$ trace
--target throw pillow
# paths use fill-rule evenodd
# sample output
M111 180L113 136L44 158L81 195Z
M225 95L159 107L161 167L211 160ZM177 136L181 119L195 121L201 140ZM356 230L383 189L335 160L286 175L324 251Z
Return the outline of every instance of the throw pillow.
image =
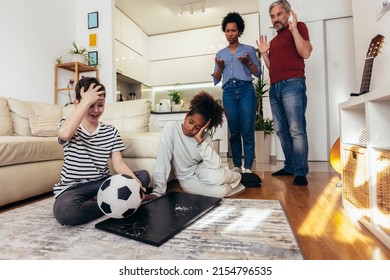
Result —
M59 123L59 119L54 117L45 117L38 115L29 115L29 122L31 130L31 132L33 136L46 137L53 137L57 136L57 128Z
M41 102L37 102L25 101L9 97L8 100L8 104L11 115L13 126L14 135L21 136L32 136L29 121L29 115L39 115L43 117L47 117L51 118L56 116L59 122L62 114L62 110L63 106L56 104L50 104Z
M12 136L13 134L13 128L11 116L8 106L7 99L0 97L0 135L3 136Z

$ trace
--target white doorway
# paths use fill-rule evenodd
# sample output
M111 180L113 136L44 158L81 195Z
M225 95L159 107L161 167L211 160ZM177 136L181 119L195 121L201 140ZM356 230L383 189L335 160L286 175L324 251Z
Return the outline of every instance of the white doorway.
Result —
M339 136L339 121L338 104L349 98L349 94L355 90L356 80L355 72L354 45L353 26L352 17L306 22L309 30L310 39L313 46L313 51L309 59L305 61L306 65L306 75L308 103L306 115L309 146L309 161L328 161L330 148ZM278 138L275 136L276 141L275 148L277 160L284 160L284 156Z

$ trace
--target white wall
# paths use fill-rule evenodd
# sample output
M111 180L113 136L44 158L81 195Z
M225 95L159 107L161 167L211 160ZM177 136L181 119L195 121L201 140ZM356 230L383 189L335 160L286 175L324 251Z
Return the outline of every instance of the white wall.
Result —
M0 34L1 38L0 51L0 82L2 86L1 96L8 96L20 99L52 103L54 102L54 60L65 53L71 46L71 42L75 41L80 46L89 47L89 33L98 33L98 43L99 59L101 64L100 71L100 77L107 89L107 100L113 100L113 95L116 78L113 63L113 28L112 19L113 1L75 0L13 0L0 2ZM99 28L88 30L87 23L87 14L94 11L99 11Z
M374 60L372 73L370 90L383 89L390 91L390 81L389 77L390 69L390 46L389 42L390 38L390 10L381 18L377 22L376 15L376 11L382 2L381 0L373 0L369 1L363 0L352 0L353 8L353 19L355 34L355 51L357 83L357 89L360 89L360 84L364 66L365 58L368 50L369 44L374 37L378 34L385 36L385 43L382 48L380 53Z
M321 0L288 0L292 8L297 14L298 20L307 22L310 21L324 20L325 19L343 17L351 15L352 11L352 0L329 0L325 1ZM267 34L272 36L271 23L269 16L269 5L276 0L259 0L260 12L260 26L262 34Z
M327 46L327 39L336 37L328 36L326 25L326 21L341 18L351 17L352 13L352 0L336 0L324 1L316 0L308 1L290 0L291 7L297 14L299 21L304 21L308 26L313 47L313 51L311 57L305 61L306 68L308 103L308 107L306 115L308 136L309 140L309 160L327 161L331 144L330 134L333 138L334 130L338 130L338 119L333 123L334 119L329 119L330 112L338 112L338 105L332 99L334 95L329 96L328 88L329 90L327 70L329 66L327 60L328 51ZM261 33L268 36L269 40L273 38L274 34L269 15L269 6L274 0L259 0L260 10L260 25ZM345 66L340 62L342 70L352 69L352 71L345 71L343 74L347 76L345 80L354 82L355 74L353 70L354 63ZM273 149L272 154L276 154L278 160L283 160L284 156L277 138L274 134ZM343 84L344 89L350 87L356 88L350 83L347 85ZM345 39L353 38L353 34ZM351 27L350 33L354 33ZM327 103L333 108L327 107ZM338 42L331 42L332 45ZM341 24L346 24L341 20Z
M326 48L327 82L327 93L328 115L329 147L335 143L340 136L339 113L339 104L350 98L350 92L357 92L356 84L357 78L354 74L356 70L355 59L354 35L351 31L353 28L353 17L346 17L325 21L326 37Z
M99 1L93 0L78 0L76 3L76 13L74 19L76 23L76 40L79 45L87 47L91 51L98 51L99 69L99 76L101 83L105 85L106 91L106 102L112 102L116 100L116 74L113 54L114 52L114 1L100 0ZM88 13L98 11L99 27L94 29L88 29L87 18ZM97 33L97 44L96 48L89 48L89 34L93 34Z
M11 97L26 100L54 103L54 59L62 54L64 50L70 47L70 42L75 40L74 36L76 28L75 16L76 12L75 4L77 0L69 0L65 1L61 0L13 0L11 1L0 1L0 34L1 38L0 51L0 72L1 96Z

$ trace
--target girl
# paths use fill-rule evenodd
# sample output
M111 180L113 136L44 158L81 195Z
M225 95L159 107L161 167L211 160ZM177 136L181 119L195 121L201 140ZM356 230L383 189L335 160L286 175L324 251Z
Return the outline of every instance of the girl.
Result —
M214 150L210 144L211 139L206 130L211 130L222 124L224 111L219 101L215 100L211 95L204 91L200 91L190 102L190 106L189 111L186 115L183 123L179 122L170 122L166 124L163 131L158 153L156 165L154 171L154 186L152 194L145 197L145 200L154 199L165 194L167 187L167 181L172 170L179 182L183 190L189 193L222 198L236 193L246 188L240 183L241 178L241 174L230 170L221 166L221 159L218 153Z

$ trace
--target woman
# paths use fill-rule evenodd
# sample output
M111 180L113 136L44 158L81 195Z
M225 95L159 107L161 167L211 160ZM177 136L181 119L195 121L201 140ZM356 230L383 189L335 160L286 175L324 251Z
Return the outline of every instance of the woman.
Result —
M215 67L213 77L215 85L219 83L222 77L223 101L223 105L227 115L228 125L230 133L230 143L234 166L233 171L240 172L244 169L244 172L251 173L254 157L254 150L255 146L254 137L254 126L256 110L256 98L253 84L252 83L253 79L252 75L260 77L261 73L261 67L256 55L256 51L254 47L240 43L239 38L243 33L245 28L245 24L240 14L233 12L226 15L222 22L222 29L228 42L228 46L220 50L217 54L215 60ZM244 148L244 164L242 169L242 144Z

